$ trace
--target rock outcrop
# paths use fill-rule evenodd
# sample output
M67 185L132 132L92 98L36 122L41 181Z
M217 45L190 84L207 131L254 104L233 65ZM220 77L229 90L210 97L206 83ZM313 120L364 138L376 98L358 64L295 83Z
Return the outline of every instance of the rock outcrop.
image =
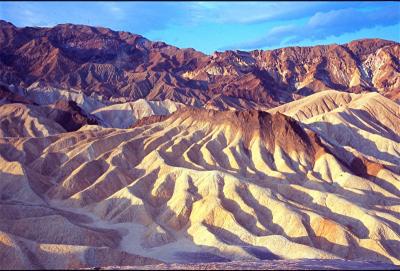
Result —
M398 102L400 88L399 63L400 47L397 42L375 39L367 39L354 41L347 44L306 47L291 47L267 51L256 50L250 52L236 51L216 52L209 56L191 49L180 49L161 42L152 42L139 35L123 32L118 32L103 28L68 24L58 25L52 28L18 28L4 21L0 21L0 81L6 84L28 89L54 88L80 91L87 96L98 95L102 97L102 101L116 100L131 102L141 98L162 101L168 99L191 106L203 106L213 109L259 109L268 108L324 90L331 89L354 93L365 91L378 92Z

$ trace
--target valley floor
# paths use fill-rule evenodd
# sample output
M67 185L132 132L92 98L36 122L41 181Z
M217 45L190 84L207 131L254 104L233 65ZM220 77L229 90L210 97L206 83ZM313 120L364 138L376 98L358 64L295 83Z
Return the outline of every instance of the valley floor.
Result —
M101 268L106 270L108 269L133 270L137 269L144 270L171 270L169 269L178 270L297 270L301 269L306 270L333 270L337 269L344 270L348 269L359 270L398 270L400 266L378 262L365 262L338 260L304 259L306 260L277 260L255 261L239 261L227 262L187 264L169 264L149 265L137 267L138 266L113 266Z

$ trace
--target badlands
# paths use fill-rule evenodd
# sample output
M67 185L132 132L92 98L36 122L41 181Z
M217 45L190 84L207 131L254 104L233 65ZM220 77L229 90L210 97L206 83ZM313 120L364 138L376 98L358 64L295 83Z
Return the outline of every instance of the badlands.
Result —
M74 132L56 132L57 123L45 122L13 103L16 111L9 113L1 106L1 113L12 115L7 126L2 125L3 132L14 131L11 135L0 137L1 218L0 222L1 268L71 268L101 266L128 266L164 263L219 262L236 260L315 259L342 259L400 264L400 138L400 114L399 105L377 93L353 94L335 91L324 91L266 112L254 110L242 111L219 111L197 108L182 108L158 120L142 121L141 125L129 129L107 128L96 125L86 125ZM48 131L46 135L31 135L37 130ZM26 131L30 133L15 136Z
M342 45L285 48L269 51L229 51L208 56L190 49L181 49L158 42L151 42L139 35L86 26L60 25L53 28L19 28L0 20L0 269L46 269L111 267L158 268L333 268L373 268L398 269L400 264L400 108L399 43L381 40L361 40Z

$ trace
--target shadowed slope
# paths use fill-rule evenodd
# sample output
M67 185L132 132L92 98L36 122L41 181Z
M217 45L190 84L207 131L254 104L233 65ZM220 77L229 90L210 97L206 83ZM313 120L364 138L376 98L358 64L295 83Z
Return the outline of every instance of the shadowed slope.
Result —
M363 146L342 147L332 139L341 137L334 131L326 134L311 123L300 123L287 116L256 111L228 112L183 108L168 116L148 118L132 129L88 129L40 138L0 138L1 198L6 205L14 204L16 210L25 209L34 214L33 203L48 211L38 211L35 227L29 217L16 218L7 206L4 210L11 215L2 215L1 229L5 234L2 240L8 240L13 236L28 239L35 244L50 243L67 246L103 247L168 262L183 262L272 259L289 259L308 258L333 259L340 258L398 263L400 238L398 168L386 160L373 161L363 153ZM69 225L67 231L43 235L37 228L46 225ZM36 255L37 266L53 266ZM90 231L87 238L78 238L85 231ZM10 253L17 245L10 245L5 253ZM386 155L399 156L388 148ZM86 261L79 266L90 266L90 262ZM358 165L354 158L362 160Z

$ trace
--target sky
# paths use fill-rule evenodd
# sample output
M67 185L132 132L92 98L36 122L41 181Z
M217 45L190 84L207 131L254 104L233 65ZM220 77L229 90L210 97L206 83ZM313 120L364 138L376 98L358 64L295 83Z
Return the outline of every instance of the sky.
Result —
M0 19L8 21L19 27L30 26L50 27L63 23L83 24L106 27L119 31L125 31L141 35L152 41L162 41L181 48L192 48L211 55L214 51L235 50L272 49L290 46L309 46L334 43L341 44L354 40L364 38L381 38L400 42L400 2L370 2L336 2L332 1L316 2L208 2L111 2L107 1L87 2L33 2L0 2Z

